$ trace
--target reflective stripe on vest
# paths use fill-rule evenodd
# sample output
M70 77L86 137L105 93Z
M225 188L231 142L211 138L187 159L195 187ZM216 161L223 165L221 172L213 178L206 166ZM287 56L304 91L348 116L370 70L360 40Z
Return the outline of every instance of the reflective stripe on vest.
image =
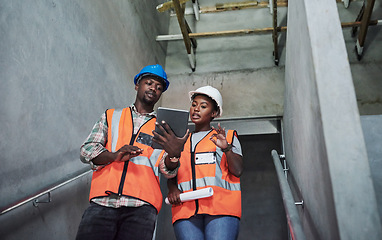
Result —
M119 110L114 110L112 118L111 133L112 131L111 146L111 152L116 152L116 148L118 137L119 128L119 124L123 109Z
M134 163L137 165L141 165L149 167L153 169L154 171L155 176L159 177L159 166L156 165L159 156L162 152L161 150L155 149L152 154L150 158L149 157L149 162L147 161L147 157L138 156L131 159L129 161Z

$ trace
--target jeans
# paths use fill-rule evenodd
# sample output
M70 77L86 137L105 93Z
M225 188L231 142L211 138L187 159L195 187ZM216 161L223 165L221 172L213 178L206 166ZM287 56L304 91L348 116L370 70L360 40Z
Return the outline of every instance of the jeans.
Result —
M84 212L77 234L76 240L85 240L89 239L96 240L117 240L121 239L128 240L152 240L157 213L155 208L150 205L146 205L139 207L125 207L117 208L105 207L94 203L89 203L91 204Z
M179 220L174 223L174 229L177 240L215 240L232 240L237 239L239 231L239 225L240 221L237 217L227 216L216 216L201 214L192 217L188 219L183 219Z

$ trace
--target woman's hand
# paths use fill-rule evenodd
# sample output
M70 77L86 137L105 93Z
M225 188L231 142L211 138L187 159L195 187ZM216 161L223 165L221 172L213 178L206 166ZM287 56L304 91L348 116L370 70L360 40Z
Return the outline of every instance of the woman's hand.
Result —
M180 195L182 192L178 189L176 181L176 178L172 178L174 179L168 179L167 184L169 191L167 197L170 204L175 205L179 205L181 204Z
M223 127L222 129L219 122L218 127L218 128L211 127L211 128L217 132L213 134L212 135L210 139L210 140L215 143L216 146L222 149L227 158L228 169L230 173L237 177L240 177L243 171L243 163L242 156L239 155L235 153L231 150L233 145L229 145L226 139L225 130Z
M218 123L218 128L213 127L211 128L217 132L213 134L212 135L210 138L211 141L218 147L222 149L226 149L228 147L228 143L226 139L226 137L225 128L222 128L220 125L220 123Z

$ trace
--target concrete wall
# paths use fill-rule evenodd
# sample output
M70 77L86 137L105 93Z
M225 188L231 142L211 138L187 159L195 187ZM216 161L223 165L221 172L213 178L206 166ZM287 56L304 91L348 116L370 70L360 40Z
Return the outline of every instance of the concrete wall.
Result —
M89 167L79 162L79 147L87 136L93 125L107 108L123 107L132 103L136 97L132 78L144 65L158 63L165 65L166 44L154 41L157 34L167 34L169 14L158 14L155 8L159 1L105 1L99 0L69 1L9 1L1 0L0 5L0 70L1 76L0 99L0 133L0 147L1 153L0 183L1 209L40 190L66 179L77 173L85 171ZM54 236L55 239L72 239L87 201L78 202L71 194L61 194L55 191L52 196L51 210L47 211L41 205L35 209L30 202L26 211L16 211L0 216L0 235L8 239L27 239L32 232L36 239L44 239ZM88 182L80 181L82 191L71 190L78 194L82 193L81 200L87 198ZM18 221L26 216L31 223L37 223L33 228ZM61 205L64 196L66 205Z
M253 116L264 116L268 115L279 116L283 115L283 104L284 84L283 80L284 74L283 72L284 68L270 68L259 70L250 70L219 72L215 73L203 74L196 73L191 75L177 74L173 74L169 73L169 78L173 79L169 93L177 92L179 94L166 94L162 99L163 106L185 109L189 110L190 102L188 92L204 85L210 85L218 89L221 93L223 97L223 114L222 118L229 118Z
M275 67L272 54L273 48L271 34L198 40L196 72L191 72L183 41L177 41L168 43L155 41L156 35L180 32L176 18L172 17L168 26L168 13L156 13L155 6L161 1L104 1L100 0L66 1L10 1L0 0L0 71L1 75L0 100L0 148L2 152L0 174L0 208L62 180L89 168L78 161L79 146L88 134L92 126L106 108L127 106L135 99L132 78L143 65L155 63L165 64L171 83L170 89L163 95L161 105L187 109L189 104L186 92L208 83L220 89L224 98L224 118L272 115L283 115L285 69L286 33L281 33L279 39L280 62L279 67ZM292 41L290 52L298 56L303 51L312 56L306 56L289 66L288 80L296 84L302 82L301 89L294 90L295 85L288 85L288 98L298 93L306 96L296 96L294 111L286 115L288 124L294 124L287 134L298 137L297 141L289 142L289 151L299 156L294 172L318 171L311 180L304 176L297 176L298 181L307 180L303 193L309 184L317 188L319 203L312 195L306 204L320 207L324 203L323 211L332 212L330 205L334 198L333 193L324 189L331 177L328 173L329 165L319 161L330 157L321 153L327 145L310 146L305 149L300 144L325 140L321 110L316 106L320 98L312 77L315 69L310 65L313 57L309 41L300 46ZM25 239L27 235L36 238L47 238L53 236L58 239L71 239L74 234L86 203L90 180L88 175L78 182L78 186L52 193L52 203L34 208L31 203L12 213L0 216L0 235L6 239ZM382 85L380 80L382 57L380 51L382 35L379 27L370 27L362 61L357 61L354 53L355 39L351 37L348 30L337 29L333 36L337 40L337 34L344 33L346 49L342 47L332 52L333 45L327 43L333 33L320 30L316 34L326 34L320 42L319 50L326 54L348 51L360 114L381 114ZM201 14L201 20L197 23L192 16L187 16L190 25L194 32L270 27L273 21L268 8L205 14ZM294 33L296 37L307 35L305 6L299 0L300 9L293 10ZM352 2L349 9L344 9L342 2L337 4L342 21L354 21L362 1ZM287 8L278 8L278 26L287 26ZM346 82L346 90L338 80L325 84L339 90L338 99L347 90L352 91ZM308 211L319 211L315 208L305 209L306 223L311 232L316 231ZM375 9L372 19L381 19L381 0L376 0ZM318 15L319 11L313 11L308 16L318 21L327 18ZM217 1L201 1L201 6L213 6ZM327 227L325 216L314 220ZM296 79L291 78L294 69L299 69ZM330 12L337 10L334 3L330 3ZM324 23L333 28L330 17ZM336 116L337 123L343 123L343 119ZM311 159L306 164L300 159ZM355 125L351 119L349 127ZM301 100L305 105L296 104ZM223 0L219 2L233 2L229 0ZM311 23L312 31L316 29ZM322 119L316 123L315 118Z
M308 239L378 239L381 233L381 227L372 180L363 137L351 73L337 11L333 1L318 2L301 0L289 3L288 10L288 24L285 81L284 121L285 131L285 152L295 184L296 201L304 200L304 208L300 208L303 227Z
M271 34L258 34L241 36L225 37L197 38L198 45L195 52L196 64L196 70L192 73L183 41L169 41L166 62L166 69L171 82L170 94L163 96L162 105L181 108L189 108L186 93L190 90L206 84L212 85L221 91L226 105L223 117L247 117L269 115L283 115L284 91L286 44L286 31L278 34L280 64L276 67L273 60L273 43ZM377 114L382 114L382 83L379 79L382 72L382 52L377 50L382 49L382 41L381 26L370 26L368 33L362 61L358 61L354 50L356 38L351 35L351 28L337 28L337 34L343 34L346 48L340 50L347 52L351 67L359 111L362 115ZM232 30L262 28L272 27L272 16L268 8L260 8L224 12L200 14L200 20L196 21L192 14L185 16L193 32L199 33ZM332 5L334 11L338 12L341 22L351 22L355 20L362 6L363 1L355 1L350 4L349 8L345 8L342 2ZM277 11L278 15L278 26L287 26L287 7L279 7ZM169 34L180 34L180 27L174 15L170 20ZM382 19L382 4L381 0L376 0L372 19ZM209 0L199 1L201 9L216 5L216 1ZM327 38L322 41L322 51L332 51L333 46L327 43ZM229 0L222 0L218 3L233 2ZM192 11L190 1L186 6ZM318 12L313 15L317 16Z
M272 55L273 47L271 34L209 38L203 38L197 39L198 45L195 52L196 62L196 70L192 73L183 41L169 41L166 62L166 70L171 81L170 94L162 97L162 105L185 109L189 108L188 92L204 85L212 85L221 91L224 102L222 118L265 116L276 115L281 116L283 112L284 75L285 53L285 44L286 34L281 32L279 49L280 53L280 67L275 66ZM208 32L257 28L263 28L272 26L272 16L267 8L261 9L249 9L243 10L201 14L200 20L196 21L194 15L187 15L186 18L193 32ZM170 21L169 34L180 34L180 29L176 17L171 17ZM286 25L286 14L287 8L279 8L279 14L278 21L280 25ZM200 1L201 8L215 5L216 1ZM218 1L220 3L233 1ZM191 7L190 2L185 6Z
M361 122L365 140L369 162L370 163L371 173L376 194L377 202L378 207L379 205L379 215L382 219L382 158L379 156L382 156L382 147L381 149L382 141L382 115L369 115L367 116L361 116Z
M311 239L346 239L345 232L355 224L361 228L364 223L371 223L376 216L372 214L370 219L365 211L360 225L354 219L353 212L346 213L353 195L357 195L357 211L362 211L359 188L352 192L353 181L347 185L350 176L358 176L367 182L354 184L366 184L365 193L370 187L370 181L365 150L359 123L359 114L381 114L382 85L380 79L382 72L382 54L379 50L382 46L380 27L370 27L363 59L358 61L354 52L356 38L350 36L351 29L341 29L338 23L355 21L363 2L352 2L346 10L343 3L320 2L320 6L308 6L311 11L307 12L303 1L289 4L294 9L286 14L287 8L278 8L278 25L292 27L291 32L279 34L279 44L280 62L278 67L274 65L272 53L273 49L272 39L270 34L233 37L205 38L197 39L198 45L196 52L196 72L191 71L183 41L169 41L166 62L166 69L172 84L168 94L163 97L161 105L178 108L189 109L187 92L207 84L216 87L221 91L224 101L224 118L278 115L284 115L287 126L285 142L288 147L287 159L297 159L291 164L297 180L289 179L298 182L300 189L296 190L296 201L304 200L306 205L303 209L304 228ZM267 8L200 14L200 21L196 21L192 14L185 16L193 32L208 32L272 26L272 16ZM176 17L171 17L169 34L180 34ZM381 19L381 1L377 0L372 19ZM334 191L331 180L341 173L341 169L352 174L346 174L342 180L335 179ZM201 8L215 5L216 1L200 1ZM375 200L368 199L373 207L367 206L367 211L375 211ZM321 101L333 110L325 110L322 117ZM353 154L342 148L355 145ZM350 229L349 234L356 230L360 235L364 230ZM373 199L373 190L370 190L366 195ZM314 35L314 44L310 38L311 31ZM329 156L327 150L327 144L331 144ZM358 172L362 166L366 169L363 173ZM321 66L315 63L319 57ZM341 151L331 149L338 147ZM339 204L338 211L334 205ZM290 57L286 60L287 51ZM337 224L337 216L341 220ZM346 187L342 190L341 183ZM334 137L337 133L340 139ZM358 152L358 146L363 146Z

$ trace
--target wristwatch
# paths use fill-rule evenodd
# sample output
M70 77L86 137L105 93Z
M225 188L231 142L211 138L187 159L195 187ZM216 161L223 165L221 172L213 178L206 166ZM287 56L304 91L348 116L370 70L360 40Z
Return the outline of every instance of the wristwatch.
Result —
M179 162L179 157L169 157L170 161L174 163Z
M225 148L221 150L225 153L231 150L232 148L232 144L227 144L229 145Z

